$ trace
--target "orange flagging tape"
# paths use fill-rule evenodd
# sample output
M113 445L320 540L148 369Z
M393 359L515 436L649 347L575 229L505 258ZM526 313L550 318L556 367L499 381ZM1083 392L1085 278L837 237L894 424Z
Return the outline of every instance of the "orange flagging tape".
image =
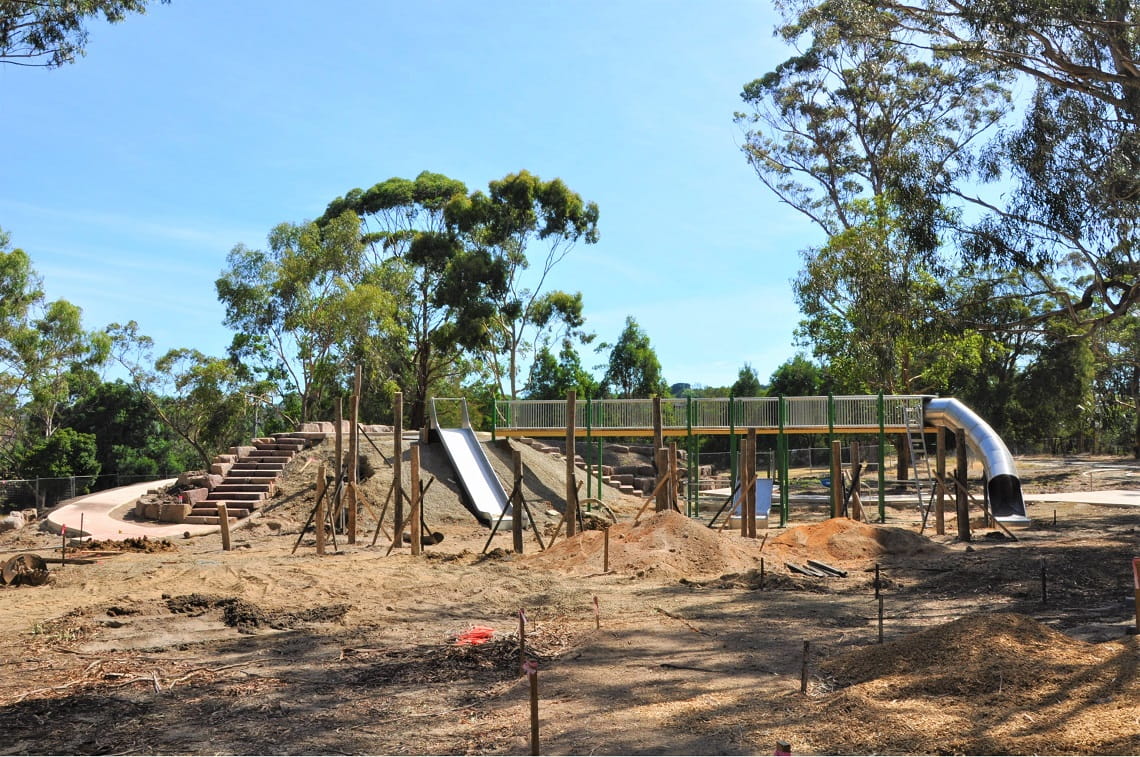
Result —
M492 628L480 626L474 626L456 637L455 645L478 645L490 641L493 636L494 632Z

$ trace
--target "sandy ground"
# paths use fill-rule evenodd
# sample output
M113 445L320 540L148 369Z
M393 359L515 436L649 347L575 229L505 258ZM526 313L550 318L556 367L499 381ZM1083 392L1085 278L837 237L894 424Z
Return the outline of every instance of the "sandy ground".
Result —
M331 452L318 448L295 460L278 496L224 553L217 535L146 545L150 551L119 551L107 544L85 564L55 565L45 586L0 586L0 753L523 754L529 753L528 679L519 675L519 609L527 613L525 656L538 662L541 751L568 754L767 754L783 739L798 753L1134 754L1140 752L1140 706L1130 561L1137 553L1137 509L1061 502L1031 505L1034 526L1015 532L1016 540L979 528L971 545L955 541L952 517L945 536L920 534L916 508L890 507L886 527L826 518L821 504L793 504L789 529L770 528L754 541L672 513L648 513L634 524L642 500L605 493L620 522L609 529L609 572L604 572L605 535L593 529L540 552L531 533L523 556L510 554L510 534L497 535L482 555L489 532L466 513L438 451L427 446L425 518L445 539L417 558L372 536L392 478L381 454L371 454L360 538L317 557L311 532L299 533L311 506L315 469ZM1139 467L1125 460L1018 460L1027 490L1134 489ZM524 449L526 495L547 543L565 490L563 460ZM0 536L0 557L27 551L58 558L58 539L30 528ZM844 577L813 577L788 569L811 559L846 572ZM485 645L456 645L456 639L477 626L494 629ZM508 475L509 451L492 448L501 476ZM876 565L883 610L883 643L879 643ZM391 440L378 439L379 451L391 457Z

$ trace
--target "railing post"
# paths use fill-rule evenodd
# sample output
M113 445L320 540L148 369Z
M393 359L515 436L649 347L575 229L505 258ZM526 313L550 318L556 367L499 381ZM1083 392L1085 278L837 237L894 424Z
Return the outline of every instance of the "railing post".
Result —
M778 401L778 425L777 452L780 471L780 527L786 527L788 520L788 513L790 497L790 492L788 450L788 444L784 429L786 421L786 398L780 394Z
M735 431L735 406L736 402L734 396L730 393L728 411L729 431L729 435L730 483L730 488L736 485L738 481L737 442Z
M496 442L497 419L498 407L497 409L498 398L497 391L492 392L491 413L491 440Z
M590 473L589 453L592 440L592 398L586 397L586 453L584 457L586 467L585 471L586 475L587 490L586 494L588 499L592 497L593 476ZM586 512L591 512L591 504L587 502ZM599 482L599 491L600 489L600 480Z
M879 523L885 523L885 448L886 444L885 423L885 405L884 394L880 392L877 399L877 410L879 430L878 449L878 497Z
M828 433L828 446L833 449L835 440L834 437L835 433L834 429L835 423L835 399L833 394L829 392L827 396L827 411Z

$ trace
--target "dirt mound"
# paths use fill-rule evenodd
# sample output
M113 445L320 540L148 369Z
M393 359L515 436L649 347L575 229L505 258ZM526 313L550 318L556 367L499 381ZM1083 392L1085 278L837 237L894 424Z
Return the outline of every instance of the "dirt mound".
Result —
M149 539L145 536L140 537L130 537L120 540L89 540L83 544L82 549L92 551L124 551L149 553L169 551L177 549L175 544L166 539Z
M699 522L672 511L666 511L649 516L637 524L622 522L610 527L610 568L613 572L640 576L687 577L745 571L757 565L760 541L744 544L729 535L719 534ZM587 531L559 542L545 552L525 558L525 562L566 573L577 574L601 573L603 567L604 533L600 531Z
M841 685L848 686L873 682L886 685L899 695L952 696L975 696L1001 691L1029 691L1061 685L1067 680L1110 658L1114 652L1104 646L1079 642L1026 616L1012 613L995 613L969 616L883 644L857 650L828 661L820 666Z
M887 556L911 556L924 553L944 552L945 548L914 532L900 528L868 524L844 518L833 518L822 522L793 527L771 541L772 546L817 559L840 562L855 562Z

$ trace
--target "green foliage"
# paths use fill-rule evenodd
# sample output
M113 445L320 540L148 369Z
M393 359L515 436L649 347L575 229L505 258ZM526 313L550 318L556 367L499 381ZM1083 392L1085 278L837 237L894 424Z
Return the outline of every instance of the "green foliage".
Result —
M647 335L631 315L626 320L624 329L611 350L607 368L602 383L606 395L624 399L667 395L668 387L662 376L660 363Z
M574 390L579 400L599 396L599 384L583 367L578 354L569 342L565 342L557 358L553 355L548 346L542 346L531 365L529 378L524 389L527 399L565 399L569 390Z
M269 379L280 382L281 393L296 393L301 402L300 421L312 419L318 409L327 412L327 398L336 392L340 378L348 373L360 346L376 334L394 332L395 300L381 281L369 276L357 215L348 211L322 224L280 224L270 234L268 251L252 250L238 244L227 257L228 268L216 282L217 293L226 310L225 323L237 332L230 349L233 362L246 364Z
M132 13L145 13L147 0L41 0L33 3L28 0L0 0L0 63L28 66L57 67L73 62L77 56L84 55L88 34L85 26L88 20L98 17L112 23L119 22Z
M583 331L582 294L544 290L548 274L570 251L579 240L589 245L597 241L598 206L570 190L561 179L545 181L524 170L489 183L487 193L475 192L465 197L456 196L447 209L447 218L477 249L485 251L504 270L504 287L493 292L487 344L482 355L501 391L515 399L521 358L532 353L553 334L564 339L577 339L588 343L593 337ZM531 272L530 249L542 246L541 264Z
M757 372L749 363L745 363L741 368L738 374L738 378L731 387L731 395L734 397L740 397L745 398L765 396L765 390L759 379Z
M164 432L159 416L137 388L122 381L95 384L69 408L62 419L65 424L76 431L93 435L96 440L96 456L102 472L130 475L156 475L184 469L181 462L175 458L173 444Z
M827 380L819 367L800 353L777 367L770 377L768 391L768 396L820 396L830 391Z
M100 470L95 435L82 433L69 428L61 428L52 436L41 440L28 451L20 470L25 477L44 477L98 476Z

